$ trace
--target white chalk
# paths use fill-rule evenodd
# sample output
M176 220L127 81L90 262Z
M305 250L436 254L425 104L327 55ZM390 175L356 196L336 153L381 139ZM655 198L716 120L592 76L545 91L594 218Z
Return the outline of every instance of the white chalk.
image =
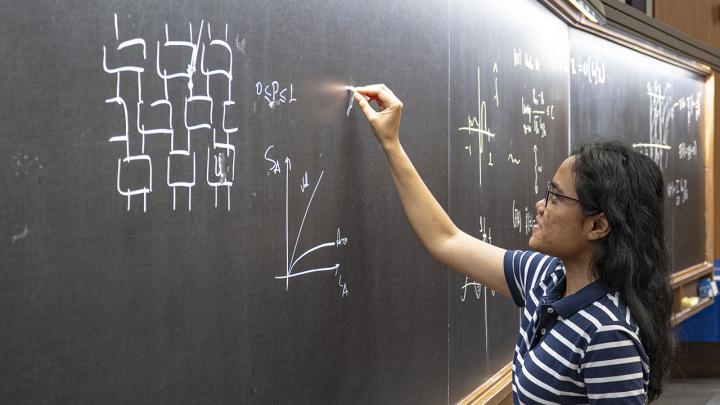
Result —
M354 95L350 97L350 101L348 107L346 111L346 116L349 117L351 109L352 109L354 102Z

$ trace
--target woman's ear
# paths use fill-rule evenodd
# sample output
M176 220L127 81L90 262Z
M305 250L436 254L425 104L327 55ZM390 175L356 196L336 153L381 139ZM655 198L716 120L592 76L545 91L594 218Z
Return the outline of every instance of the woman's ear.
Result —
M592 222L590 228L588 232L588 239L591 241L596 241L604 238L610 233L611 229L610 225L603 212L590 216L587 219Z

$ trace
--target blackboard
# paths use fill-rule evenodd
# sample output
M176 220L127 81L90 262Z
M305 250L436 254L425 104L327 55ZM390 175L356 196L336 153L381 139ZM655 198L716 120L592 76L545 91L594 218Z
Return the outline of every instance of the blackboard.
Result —
M608 100L629 99L622 109L644 114L646 72L633 77L613 68L602 52L615 52L613 45L597 39L591 55L607 62L607 86L626 93L599 93L572 72L573 62L581 59L576 33L533 0L483 1L380 2L331 4L318 1L239 2L175 0L156 5L130 0L94 5L45 1L0 3L0 161L5 169L0 172L0 340L0 403L455 403L510 361L520 315L511 301L434 263L407 225L383 155L344 86L385 81L405 102L402 142L431 191L464 231L506 248L526 248L535 202L570 148L587 135L637 130L631 120L610 111L582 110L583 99L602 110ZM673 145L684 142L686 160L668 163L667 175L688 181L689 198L676 207L669 196L670 237L704 228L699 132L694 115L684 133L677 118ZM690 97L702 81L699 77L633 53L645 65L663 70L657 81L672 81L677 97ZM697 263L704 233L674 241L675 266ZM617 127L607 129L597 123L609 120Z
M341 9L318 2L169 1L155 4L131 1L102 3L4 2L0 9L0 53L4 73L0 79L0 156L5 168L0 181L0 219L2 260L0 402L10 403L441 403L447 400L447 273L424 252L404 219L384 158L357 109L350 110L344 85L388 81L399 94L415 99L404 124L407 146L439 200L447 200L446 98L430 96L447 93L447 5L439 1L418 9L413 2L345 3ZM291 266L293 275L316 269L331 269L285 279Z
M497 2L468 0L455 2L450 19L450 96L448 137L449 149L449 213L456 223L467 232L490 243L503 247L526 249L535 215L535 202L544 197L545 186L568 153L568 104L569 92L566 69L569 52L567 26L538 4L530 2ZM456 402L478 385L478 376L485 380L512 361L521 313L512 301L461 275L451 274L449 284L449 357L451 402Z
M621 139L651 157L662 169L665 183L666 241L669 247L673 271L678 271L705 261L705 186L702 133L704 86L705 79L701 76L597 38L581 31L571 30L571 59L570 63L573 148L583 141L604 138Z

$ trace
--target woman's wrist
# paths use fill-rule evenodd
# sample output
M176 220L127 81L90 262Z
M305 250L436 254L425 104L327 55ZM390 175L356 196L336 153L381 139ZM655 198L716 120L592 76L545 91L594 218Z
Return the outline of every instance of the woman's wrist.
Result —
M393 139L381 142L381 146L383 150L386 154L391 154L401 150L402 148L401 144L400 143L399 136L397 136L393 138Z

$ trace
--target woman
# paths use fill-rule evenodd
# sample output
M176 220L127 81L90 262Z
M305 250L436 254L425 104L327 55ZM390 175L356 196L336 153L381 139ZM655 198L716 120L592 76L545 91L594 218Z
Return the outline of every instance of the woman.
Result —
M674 337L670 323L672 297L663 234L663 183L660 169L647 157L619 143L586 144L562 163L547 186L545 198L536 203L537 223L528 244L534 252L507 251L474 238L457 228L427 188L404 152L398 137L403 103L384 84L354 88L354 97L385 153L407 217L424 246L436 260L511 298L524 310L513 362L513 395L515 403L625 403L642 404L659 396L670 366L674 345ZM377 102L379 112L369 105L369 101Z

